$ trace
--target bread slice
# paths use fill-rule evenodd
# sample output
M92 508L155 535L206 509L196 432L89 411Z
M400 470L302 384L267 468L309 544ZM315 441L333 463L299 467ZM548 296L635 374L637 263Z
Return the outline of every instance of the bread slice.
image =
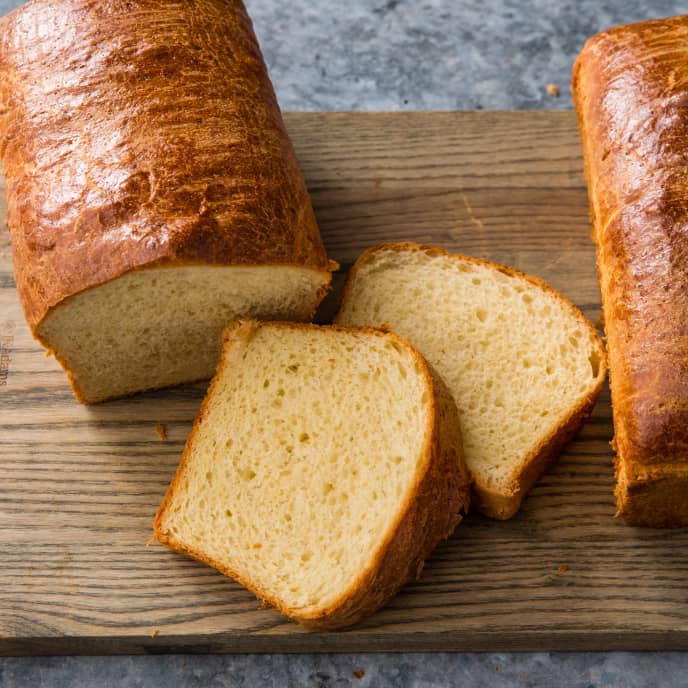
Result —
M591 412L599 394L606 372L605 352L598 333L576 307L542 281L500 265L460 255L452 255L438 248L408 243L381 245L362 254L350 273L336 323L343 325L387 325L414 344L443 378L453 395L460 413L466 461L473 476L477 508L489 516L502 519L511 518L519 508L522 498Z
M220 363L184 451L178 470L153 523L156 540L205 562L237 580L291 618L309 627L325 629L351 625L383 605L411 575L418 575L426 557L441 539L450 535L469 501L469 477L463 461L457 409L448 391L409 342L385 331L237 320L225 329Z

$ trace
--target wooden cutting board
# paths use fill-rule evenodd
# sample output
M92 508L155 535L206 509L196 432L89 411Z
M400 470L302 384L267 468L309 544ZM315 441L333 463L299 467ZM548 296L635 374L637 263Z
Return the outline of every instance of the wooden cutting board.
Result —
M384 609L353 630L328 634L307 632L260 605L249 592L209 568L150 543L152 517L175 468L205 385L172 389L88 408L75 403L60 367L32 341L22 316L13 285L7 235L3 230L0 246L0 648L1 654L238 651L319 651L688 649L688 532L633 529L614 519L610 405L606 389L590 421L551 471L538 483L517 517L505 524L472 514L430 559L419 582L410 584ZM416 240L507 263L546 279L579 305L593 321L599 317L599 299L576 126L573 113L510 113L291 114L285 117L306 175L326 245L345 272L365 247L386 240ZM157 423L165 425L167 440L156 437ZM332 313L334 299L328 300L322 318Z

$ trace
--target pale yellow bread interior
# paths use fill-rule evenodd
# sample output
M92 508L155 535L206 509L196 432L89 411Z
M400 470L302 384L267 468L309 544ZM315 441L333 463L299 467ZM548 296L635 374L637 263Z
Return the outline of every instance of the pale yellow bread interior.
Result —
M556 445L558 433L570 432L585 409L590 410L600 390L605 373L604 352L600 338L580 310L543 283L501 266L413 244L379 246L363 255L352 271L336 322L342 325L387 325L415 345L446 382L456 402L461 418L466 462L474 478L480 506L489 515L506 518L515 513L523 493L549 459L542 454Z
M380 604L380 590L358 590L368 573L378 566L428 467L429 449L433 437L434 399L427 368L414 349L394 335L364 330L243 322L227 328L222 359L175 478L157 516L155 530L158 540L200 559L233 576L288 615L302 621L334 614L355 598L370 596L374 608Z
M302 321L309 320L329 285L330 273L300 267L275 265L251 266L186 265L151 268L131 271L118 278L70 297L51 310L38 327L37 335L43 344L54 353L69 375L76 395L82 402L93 403L141 391L205 379L212 376L219 356L222 327L237 317Z

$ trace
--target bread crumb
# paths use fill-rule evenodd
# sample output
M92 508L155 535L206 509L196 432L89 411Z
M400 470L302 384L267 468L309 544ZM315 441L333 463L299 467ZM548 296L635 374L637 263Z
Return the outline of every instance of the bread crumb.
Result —
M159 633L159 629L157 628L153 628L150 633L151 638L155 638Z
M558 566L557 571L558 574L564 574L568 572L569 568L568 564L563 563Z
M518 677L521 680L528 680L529 676L528 674L519 674Z
M362 669L358 669L353 671L353 675L359 680L363 678L366 672Z
M155 431L160 441L164 441L167 439L167 435L166 430L164 425L160 423L158 423L155 427Z
M550 83L546 85L546 90L549 95L554 97L558 97L559 95L559 91L558 87L554 84Z

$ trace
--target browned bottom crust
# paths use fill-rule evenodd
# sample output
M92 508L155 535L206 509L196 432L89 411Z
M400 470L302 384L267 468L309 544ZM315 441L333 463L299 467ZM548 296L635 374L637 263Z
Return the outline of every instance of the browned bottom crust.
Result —
M502 520L510 519L519 510L522 500L541 475L556 461L564 447L573 439L592 412L597 400L603 381L603 377L598 384L561 425L544 441L524 463L522 469L513 486L513 491L509 494L474 482L472 505L487 516Z
M617 513L628 525L658 528L674 528L688 525L688 469L674 469L664 466L662 472L643 476L629 476L626 467L617 457L616 462L617 484L615 492L617 500Z

